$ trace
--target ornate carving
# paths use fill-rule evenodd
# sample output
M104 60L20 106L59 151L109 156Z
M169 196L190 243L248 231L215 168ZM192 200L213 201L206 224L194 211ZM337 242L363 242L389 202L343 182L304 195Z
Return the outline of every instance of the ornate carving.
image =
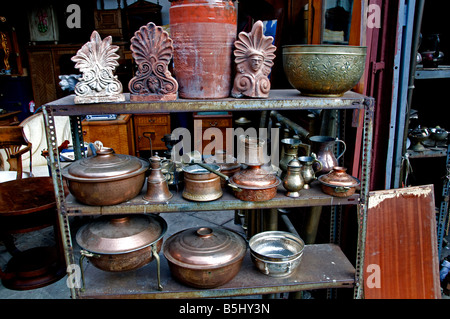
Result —
M234 42L236 48L234 52L237 71L234 81L234 85L231 94L234 97L239 98L243 96L262 98L268 98L270 89L270 80L268 79L275 56L276 47L272 44L273 37L263 35L263 22L257 21L253 26L250 33L242 32L238 35L238 40Z
M173 55L173 49L172 40L164 29L156 25L150 21L146 26L142 26L131 39L131 47L132 55L138 67L136 74L129 82L128 87L131 94L130 100L146 101L149 100L174 100L177 98L178 84L169 71L168 67Z
M125 101L125 97L122 93L123 88L121 83L115 75L113 71L119 64L117 61L119 55L115 53L120 47L112 44L112 37L108 36L102 40L97 31L93 31L89 42L83 45L76 55L72 57L72 61L76 62L75 68L78 68L83 74L79 81L75 87L75 104L89 103L110 102L118 102Z

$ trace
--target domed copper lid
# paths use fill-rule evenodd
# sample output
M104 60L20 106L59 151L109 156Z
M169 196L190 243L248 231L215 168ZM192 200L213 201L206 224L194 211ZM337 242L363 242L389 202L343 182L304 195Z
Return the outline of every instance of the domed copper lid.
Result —
M336 187L355 187L359 185L360 181L356 178L346 173L347 168L343 167L335 166L329 173L321 176L318 179L321 183L327 186Z
M253 167L241 171L236 173L230 178L230 182L236 184L239 188L256 189L265 189L278 186L282 181L275 175L264 168L260 167Z
M103 148L97 151L97 155L82 159L76 161L62 171L63 176L69 179L73 180L89 182L104 181L126 178L139 174L147 170L149 166L149 163L134 156L119 154L115 154L111 148Z
M167 239L164 245L163 251L166 259L179 266L200 269L207 269L224 266L232 263L242 258L246 254L247 244L243 237L233 231L218 227L200 227L196 228L191 228L178 232Z
M81 227L76 235L76 240L80 247L92 253L105 254L117 254L126 253L138 250L148 246L156 242L163 237L167 229L167 225L164 219L156 215L148 215L141 214L137 215L117 216L113 217L109 216L100 218Z

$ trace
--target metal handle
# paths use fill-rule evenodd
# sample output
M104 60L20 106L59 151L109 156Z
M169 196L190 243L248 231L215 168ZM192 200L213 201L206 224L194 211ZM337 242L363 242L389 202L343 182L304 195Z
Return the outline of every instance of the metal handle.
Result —
M82 264L85 257L91 257L96 258L100 257L100 255L92 253L88 251L84 250L80 250L81 257L79 261L80 270L81 274L82 282L82 286L81 291L84 292L85 290L85 282L83 266Z
M342 143L344 145L344 149L339 156L338 155L336 159L339 160L340 157L342 157L346 150L346 143L342 140L336 138L336 140L334 141Z
M157 266L157 276L158 290L161 291L163 290L163 286L161 284L160 266L160 258L158 254L156 244L154 244L153 243L151 252L153 257L155 258Z

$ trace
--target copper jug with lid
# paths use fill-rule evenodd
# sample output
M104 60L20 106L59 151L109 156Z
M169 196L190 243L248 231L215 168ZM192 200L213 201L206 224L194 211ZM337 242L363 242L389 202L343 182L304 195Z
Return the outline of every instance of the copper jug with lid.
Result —
M169 191L167 177L161 172L161 164L163 159L156 154L150 158L151 172L147 179L147 191L143 198L145 200L149 202L166 202L172 198L173 194Z

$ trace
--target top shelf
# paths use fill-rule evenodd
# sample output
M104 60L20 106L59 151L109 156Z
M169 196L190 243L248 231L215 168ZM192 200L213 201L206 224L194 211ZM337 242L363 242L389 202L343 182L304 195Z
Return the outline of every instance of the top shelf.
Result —
M299 91L293 89L289 90L271 90L268 99L241 99L231 98L202 100L186 99L179 98L173 101L162 101L138 102L130 101L130 94L125 92L125 102L98 103L92 104L75 104L74 99L75 95L70 95L46 104L46 108L52 110L53 115L62 116L69 116L91 114L137 114L171 112L190 112L213 111L235 111L280 110L317 109L330 109L334 108L343 109L362 109L366 106L364 103L367 97L358 93L350 91L345 93L342 97L331 97L323 98L302 96Z
M439 66L436 68L424 68L421 66L417 66L415 74L415 79L435 79L450 78L450 66L446 65L442 65L444 66Z

